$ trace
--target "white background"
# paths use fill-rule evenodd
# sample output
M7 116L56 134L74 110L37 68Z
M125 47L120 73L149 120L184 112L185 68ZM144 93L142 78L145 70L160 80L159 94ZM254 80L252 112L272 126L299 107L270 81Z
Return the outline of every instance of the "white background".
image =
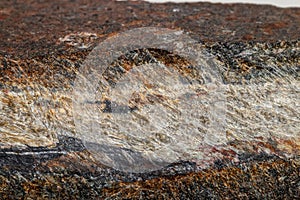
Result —
M204 2L223 3L246 3L265 4L270 4L275 5L279 7L300 7L300 0L205 0L207 1L203 0L148 0L146 1L153 2Z

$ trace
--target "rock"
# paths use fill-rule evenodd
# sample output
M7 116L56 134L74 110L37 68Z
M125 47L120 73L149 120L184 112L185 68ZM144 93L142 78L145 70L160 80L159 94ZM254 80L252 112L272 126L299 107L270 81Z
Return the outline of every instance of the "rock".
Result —
M4 199L26 198L59 199L65 198L80 199L102 198L115 199L138 199L179 198L183 199L220 198L287 198L294 199L299 196L300 141L299 120L299 74L300 58L299 27L300 21L299 8L290 8L284 9L271 6L244 4L234 4L228 5L204 3L175 4L171 3L158 4L136 1L119 2L104 0L100 2L87 1L84 6L77 2L34 2L28 1L15 3L6 1L0 3L0 88L0 196ZM217 145L206 142L199 144L200 158L192 159L188 156L178 162L168 163L158 170L140 173L123 172L106 166L90 152L77 137L73 117L72 97L74 82L81 66L94 47L108 38L126 30L146 26L163 27L182 31L198 42L207 54L215 57L222 83L226 86L226 126L224 132L226 142ZM171 53L155 49L147 49L138 51L133 51L118 58L105 74L112 85L124 73L140 65L157 62L177 70L181 76L190 75L193 79L198 75L189 61ZM147 89L145 93L136 93L126 106L115 104L135 113L136 119L150 121L137 110L149 105L160 103L166 106L174 106L178 102L169 99L163 91L153 92L155 85L146 79L144 83ZM108 153L126 151L130 155L143 158L140 154L129 149L115 148L93 143L94 147ZM88 102L93 107L93 103L107 113L112 112L109 108L115 101ZM157 138L164 143L168 141L165 134L157 133ZM205 95L210 91L203 87L196 95ZM199 117L200 123L209 124L209 118Z

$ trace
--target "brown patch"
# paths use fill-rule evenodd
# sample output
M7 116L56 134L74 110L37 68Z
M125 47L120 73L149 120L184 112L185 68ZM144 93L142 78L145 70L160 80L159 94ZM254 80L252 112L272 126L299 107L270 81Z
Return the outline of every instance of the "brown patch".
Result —
M212 193L210 194L216 197L228 198L239 197L250 197L256 193L258 195L266 194L280 188L279 186L281 181L279 175L287 169L293 169L288 173L293 173L293 176L297 176L296 171L300 166L295 163L292 163L281 160L276 161L252 163L246 165L244 170L238 167L231 167L220 169L212 169L197 173L193 173L185 175L160 178L157 178L145 181L141 181L130 183L120 183L116 184L111 188L106 188L102 191L105 197L116 197L124 199L129 198L131 199L145 197L155 198L159 199L170 198L179 199L182 195L188 193L190 190L190 196L193 196L192 190L198 191L198 197L199 199L202 191L204 198L207 191L208 187ZM277 173L276 175L273 171Z
M274 31L278 31L278 29L282 29L287 27L288 25L288 23L282 21L278 21L280 22L268 23L267 24L263 26L263 30L265 34L270 35L272 35Z

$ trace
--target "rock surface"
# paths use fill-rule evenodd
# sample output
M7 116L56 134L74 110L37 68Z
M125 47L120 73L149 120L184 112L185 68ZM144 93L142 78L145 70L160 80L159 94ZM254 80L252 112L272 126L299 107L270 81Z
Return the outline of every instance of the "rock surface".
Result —
M156 199L243 198L294 199L300 196L300 172L299 87L300 45L299 39L300 8L283 9L270 6L233 4L229 5L203 3L185 4L152 4L144 2L87 1L83 4L77 1L39 2L29 0L21 2L0 1L0 8L0 158L0 199L64 199L68 198L77 199L105 198L110 199ZM223 83L228 85L227 96L228 119L226 132L227 144L218 146L199 145L199 149L207 159L200 162L189 160L173 163L160 170L144 173L125 173L105 166L91 155L76 136L72 110L72 89L78 70L86 57L98 43L117 33L134 28L148 26L163 27L182 30L198 41L210 53L217 58ZM151 52L155 58L166 63L185 66L184 61L161 53ZM277 110L269 105L272 100L271 106L278 105ZM265 98L260 94L268 94ZM140 53L143 62L143 53Z

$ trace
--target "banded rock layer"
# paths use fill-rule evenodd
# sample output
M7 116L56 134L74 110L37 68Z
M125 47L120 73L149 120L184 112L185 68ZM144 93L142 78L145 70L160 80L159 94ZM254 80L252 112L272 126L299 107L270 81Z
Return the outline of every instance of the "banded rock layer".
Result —
M83 5L77 2L62 1L58 3L25 1L14 4L4 0L0 5L0 33L2 40L0 46L0 142L1 154L0 167L0 196L4 198L98 198L185 198L195 199L200 197L217 198L295 198L299 196L299 93L299 56L300 50L299 35L300 11L296 8L284 9L268 6L244 5L235 4L227 5L202 3L192 4L162 4L156 5L144 2L125 2L103 1L97 3L90 1ZM227 126L225 128L226 144L217 146L207 144L198 146L202 156L198 161L187 160L171 164L161 170L140 174L120 172L103 165L86 150L76 135L73 119L72 96L73 84L81 64L94 47L108 37L125 30L145 26L153 26L180 29L189 34L201 44L207 53L216 57L219 73L225 86ZM166 54L160 54L154 51L150 55L160 62L182 69L186 66L186 62ZM136 65L130 60L130 56L123 61L123 67ZM140 52L139 59L146 62L144 54Z

